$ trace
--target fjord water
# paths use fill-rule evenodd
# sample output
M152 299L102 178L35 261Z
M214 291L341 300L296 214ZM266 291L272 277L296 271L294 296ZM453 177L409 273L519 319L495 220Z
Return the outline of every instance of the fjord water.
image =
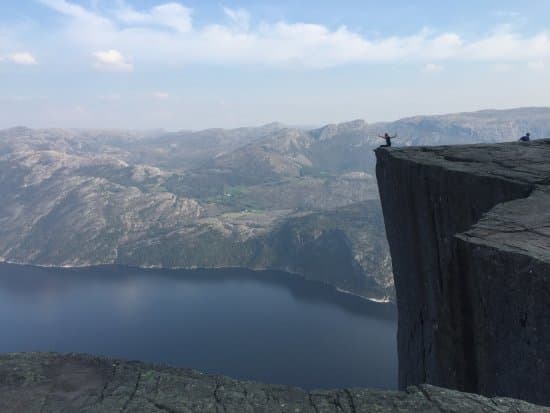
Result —
M253 272L245 270L220 270L178 271L142 270L111 266L86 269L54 269L0 264L0 352L42 351L81 352L194 368L208 373L228 375L235 378L299 386L307 389L360 386L393 389L397 386L396 317L394 306L369 302L320 284L306 281L296 276L277 272Z

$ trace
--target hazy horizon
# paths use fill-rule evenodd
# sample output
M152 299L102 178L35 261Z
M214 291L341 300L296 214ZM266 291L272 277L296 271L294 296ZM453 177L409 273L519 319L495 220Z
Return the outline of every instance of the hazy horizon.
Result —
M144 128L120 127L112 127L99 125L86 127L78 127L59 125L45 126L13 125L5 127L0 127L0 130L7 130L20 127L32 129L55 129L78 130L118 131L141 132L154 132L158 131L170 133L177 132L197 132L220 129L231 130L245 128L260 128L275 124L279 124L285 127L296 129L309 130L321 128L329 125L347 123L357 121L363 121L369 125L384 124L417 117L447 116L463 114L470 114L489 111L509 111L529 109L545 109L550 111L550 106L526 107L512 107L499 109L493 108L485 108L471 111L451 112L426 114L426 113L418 114L387 120L376 120L370 121L364 118L346 119L335 122L326 122L313 125L306 125L290 124L276 120L264 123L258 124L239 125L230 127L216 126L217 125L200 128L180 128L172 129L166 128L161 125L156 127Z

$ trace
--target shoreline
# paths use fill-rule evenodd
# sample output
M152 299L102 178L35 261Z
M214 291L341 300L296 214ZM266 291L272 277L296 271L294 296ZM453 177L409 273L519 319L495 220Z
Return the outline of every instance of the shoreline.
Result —
M34 267L34 268L71 270L88 269L113 266L130 269L145 270L176 271L181 271L236 270L245 270L253 272L264 272L268 271L279 272L298 277L303 280L334 289L338 293L349 295L372 303L381 304L388 304L395 305L397 304L388 297L382 298L384 299L363 296L350 291L335 286L331 284L316 280L310 279L299 273L284 269L260 267L241 267L237 266L203 267L196 266L188 267L165 267L153 265L154 266L132 266L124 264L114 263L71 265L37 264L33 264L6 260L0 257L0 265L4 264L8 265Z

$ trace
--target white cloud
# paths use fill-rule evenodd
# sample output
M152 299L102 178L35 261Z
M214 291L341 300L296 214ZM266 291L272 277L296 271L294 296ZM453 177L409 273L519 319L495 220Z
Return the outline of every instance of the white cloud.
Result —
M192 29L191 10L177 3L169 3L157 6L152 9L151 14L153 21L182 33L186 33Z
M246 10L242 9L233 9L225 7L224 6L223 10L225 14L230 20L233 25L240 30L248 30L250 26L250 14Z
M172 29L177 32L182 33L189 32L192 28L192 10L177 3L168 3L159 5L152 8L148 11L143 12L137 11L125 3L120 1L118 10L115 11L116 18L121 22L128 24L148 25L164 27Z
M56 11L63 14L69 15L75 17L83 17L88 16L94 14L89 12L84 8L78 5L69 2L64 0L38 0L38 1Z
M165 100L169 98L171 96L166 92L162 92L158 91L153 93L152 92L152 97L158 100Z
M534 61L530 62L529 61L527 65L529 69L534 70L532 71L540 72L544 71L545 67L545 63L543 61L539 60L540 61Z
M431 63L428 63L424 66L424 70L427 72L439 72L443 70L443 66L438 64Z
M105 22L109 20L96 14L79 5L70 2L65 0L36 0L48 7L62 14L78 19L83 19L91 21L100 22Z
M128 72L133 70L133 65L127 61L125 57L117 50L112 49L105 51L98 51L94 53L95 60L95 67L100 70L111 71Z
M68 45L79 50L107 50L105 57L95 55L100 69L131 70L133 66L116 50L123 50L141 62L157 65L181 65L197 63L222 64L251 64L312 67L317 68L358 63L374 64L378 63L411 62L429 65L433 60L443 64L447 61L475 61L495 64L529 61L534 62L543 61L550 57L550 33L543 31L533 35L525 35L514 31L511 26L500 26L484 36L469 40L457 33L439 33L425 28L409 35L370 38L342 26L333 30L321 24L291 23L283 21L254 23L246 10L224 8L224 13L230 21L226 24L208 24L201 27L193 27L192 10L175 2L166 3L144 10L136 10L121 0L117 1L118 7L108 13L98 14L66 0L39 0L44 4L68 17L68 23L60 35Z
M34 65L38 64L38 63L34 56L31 54L27 52L17 52L19 53L14 53L7 56L2 59L1 57L0 60L4 60L7 61L20 65Z

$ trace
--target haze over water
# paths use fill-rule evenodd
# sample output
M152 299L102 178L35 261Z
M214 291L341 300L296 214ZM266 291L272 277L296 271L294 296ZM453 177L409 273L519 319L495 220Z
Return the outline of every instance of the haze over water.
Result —
M358 386L393 389L397 387L396 316L394 306L372 303L284 273L266 272L255 273L243 270L187 271L140 270L117 267L102 267L78 270L45 269L1 264L0 269L0 328L3 333L0 342L0 352L42 351L81 352L187 367L210 373L227 375L235 378L294 385L310 389Z

